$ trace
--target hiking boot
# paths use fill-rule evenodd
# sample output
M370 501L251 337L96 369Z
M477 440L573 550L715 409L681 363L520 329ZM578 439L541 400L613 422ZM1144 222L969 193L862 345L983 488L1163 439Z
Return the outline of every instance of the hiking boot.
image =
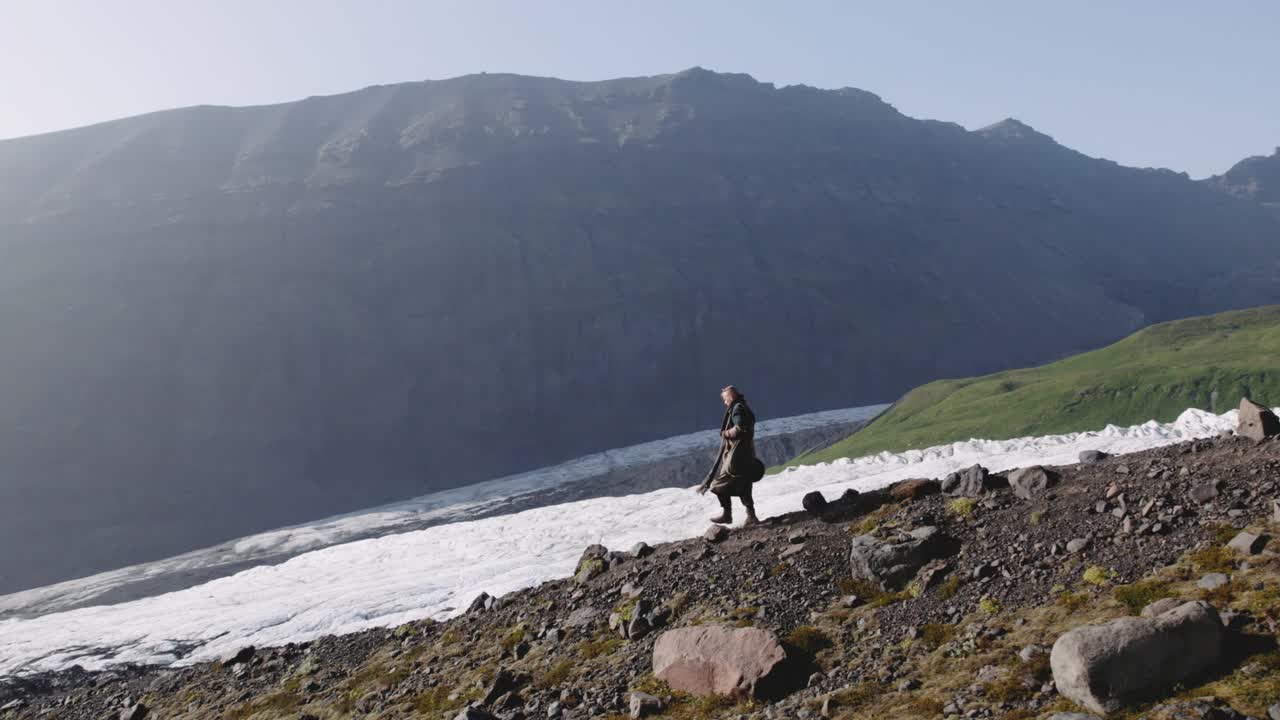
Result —
M732 524L732 515L730 511L724 510L720 515L710 518L710 522L716 524Z
M747 512L746 517L743 523L742 527L748 527L759 524L760 522L753 509L749 509Z

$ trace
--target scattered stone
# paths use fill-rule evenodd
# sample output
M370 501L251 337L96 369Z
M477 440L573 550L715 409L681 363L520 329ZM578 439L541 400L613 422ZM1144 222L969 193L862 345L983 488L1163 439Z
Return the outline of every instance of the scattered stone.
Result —
M1089 538L1076 538L1067 542L1066 547L1066 551L1073 554L1079 553L1088 548L1091 542Z
M811 514L817 515L822 513L826 510L828 503L822 493L817 491L813 491L804 495L802 499L802 505L803 509Z
M1049 653L1050 649L1042 645L1036 645L1032 644L1021 649L1018 654L1020 659L1024 662L1029 662L1035 658Z
M1033 466L1015 470L1009 474L1008 479L1013 492L1017 496L1025 500L1034 500L1042 498L1051 487L1057 483L1058 476L1040 466Z
M1261 552L1268 542L1270 537L1263 535L1258 535L1244 531L1240 531L1226 546L1244 555L1255 555Z
M1268 718L1271 720L1280 720L1280 701L1268 707Z
M1242 398L1238 414L1239 418L1236 434L1260 442L1266 439L1280 434L1280 420L1270 409L1247 398Z
M582 607L571 612L565 621L565 625L576 628L589 627L599 621L600 611L592 607Z
M787 540L789 544L803 544L808 538L807 532L798 529L791 532L787 535Z
M1280 523L1280 500L1272 500L1272 522L1276 523Z
M1195 486L1190 493L1192 499L1198 503L1203 504L1209 502L1218 497L1219 493L1218 483L1214 482L1212 483L1206 483Z
M465 708L454 717L454 720L497 720L496 716L479 707L473 705Z
M766 689L768 682L775 679L786 659L786 653L775 634L759 628L731 628L713 625L705 625L668 630L658 637L653 649L653 674L674 690L697 695L741 695L754 696Z
M1078 627L1062 635L1054 644L1050 660L1055 685L1063 696L1090 710L1104 715L1118 710L1128 702L1162 692L1184 680L1201 674L1219 663L1223 649L1223 628L1216 610L1206 602L1196 600L1151 618L1123 618L1104 624Z
M721 525L713 525L704 532L703 539L708 542L713 543L718 543L726 539L730 533L729 529Z
M936 527L926 526L915 529L908 534L900 534L884 541L870 534L853 537L851 552L852 577L875 582L883 591L900 591L925 564L949 554L952 542Z
M1230 577L1222 573L1211 573L1203 576L1197 583L1197 587L1207 590L1215 590L1226 585L1230 582Z
M119 720L142 720L147 716L148 712L147 706L141 703L135 703L122 710L119 714Z
M650 555L654 552L653 548L644 542L638 542L631 548L630 553L634 559L641 559Z
M629 705L630 707L630 717L636 719L658 714L662 712L663 708L663 703L658 697L641 692L634 691L630 693Z
M1107 453L1097 450L1084 450L1079 453L1078 459L1081 464L1089 465L1099 463L1110 457Z

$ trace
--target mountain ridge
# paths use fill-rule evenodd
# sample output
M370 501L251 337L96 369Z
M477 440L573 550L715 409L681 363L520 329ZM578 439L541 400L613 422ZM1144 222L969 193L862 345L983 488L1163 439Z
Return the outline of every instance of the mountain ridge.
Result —
M993 141L954 124L909 118L869 92L770 86L747 78L698 70L653 78L579 84L502 75L383 87L256 109L170 113L0 144L0 397L0 541L30 545L33 556L0 560L0 593L162 557L259 531L555 463L604 449L716 426L720 412L714 392L729 381L743 386L764 418L882 402L928 380L1043 362L1110 342L1154 321L1280 301L1277 218L1257 202L1175 174L1127 168L1053 144Z

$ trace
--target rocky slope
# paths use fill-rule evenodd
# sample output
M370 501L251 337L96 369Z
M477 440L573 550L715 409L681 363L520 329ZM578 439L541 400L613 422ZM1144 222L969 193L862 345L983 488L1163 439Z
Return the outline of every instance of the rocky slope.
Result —
M1280 213L1280 146L1271 156L1253 156L1239 162L1222 175L1211 178L1205 182L1217 185L1235 194L1256 200Z
M173 554L262 530L558 462L596 451L716 425L718 387L738 382L766 417L885 401L924 381L1033 364L1106 343L1152 321L1280 300L1276 255L1277 223L1257 202L1171 172L1128 168L1082 155L1011 119L973 133L953 124L911 119L867 91L784 87L697 69L671 75L585 83L494 74L381 87L267 107L181 109L0 144L0 487L0 543L29 549L0 557L0 593Z
M1280 441L1222 436L1119 457L1083 457L1080 465L990 475L979 467L938 480L908 480L881 491L835 499L806 498L807 511L656 548L587 548L577 576L498 599L480 597L464 616L277 648L247 649L217 664L174 669L121 668L101 675L72 672L8 681L0 697L8 717L284 717L578 718L654 714L671 718L938 717L999 718L1068 717L1081 709L1060 693L1069 642L1057 641L1076 628L1148 612L1149 622L1174 633L1181 617L1156 615L1167 606L1205 599L1214 645L1186 644L1202 671L1124 703L1117 716L1159 719L1263 717L1280 698L1280 557L1266 535L1279 521ZM654 669L655 641L671 628L754 627L779 638L789 660L769 691L757 697L697 697L671 689L688 678ZM1163 663L1130 647L1125 667ZM1099 631L1115 642L1114 624Z

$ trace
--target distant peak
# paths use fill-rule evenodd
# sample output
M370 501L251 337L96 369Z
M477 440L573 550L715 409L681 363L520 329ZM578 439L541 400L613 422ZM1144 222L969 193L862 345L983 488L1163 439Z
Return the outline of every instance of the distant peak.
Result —
M975 131L977 133L992 138L1008 140L1031 140L1053 142L1052 138L1036 130L1030 126L1014 118L1007 118L998 122Z
M708 85L757 88L762 87L773 87L772 83L762 83L749 74L741 73L723 73L710 70L699 66L695 66L678 72L671 76L672 84Z

